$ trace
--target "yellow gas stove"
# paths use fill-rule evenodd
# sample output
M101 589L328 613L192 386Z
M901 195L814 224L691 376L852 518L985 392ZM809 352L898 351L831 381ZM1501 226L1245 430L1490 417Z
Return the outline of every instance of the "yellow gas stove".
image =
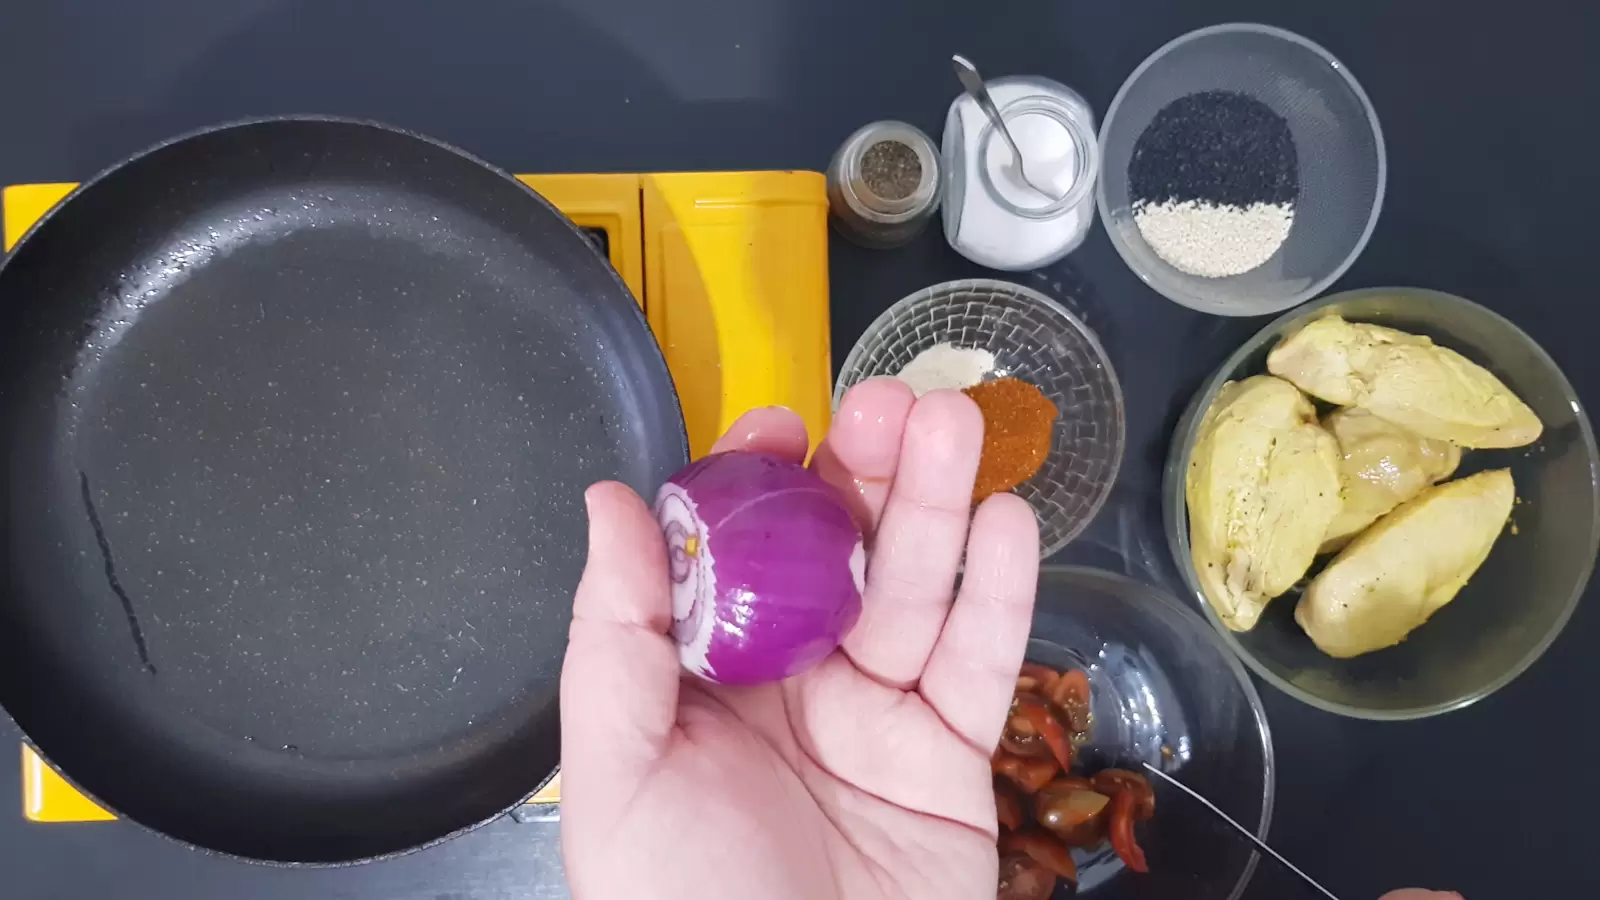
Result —
M823 175L811 172L731 172L715 173L518 175L583 228L619 273L640 304L664 354L681 398L692 456L703 455L737 415L752 407L779 404L796 409L804 419L814 442L824 433L830 414L831 373L827 271L827 205ZM110 820L113 816L73 788L26 745L22 749L24 814L31 820L45 822ZM70 183L9 186L0 192L6 249L76 186ZM553 810L560 798L559 776L529 806Z

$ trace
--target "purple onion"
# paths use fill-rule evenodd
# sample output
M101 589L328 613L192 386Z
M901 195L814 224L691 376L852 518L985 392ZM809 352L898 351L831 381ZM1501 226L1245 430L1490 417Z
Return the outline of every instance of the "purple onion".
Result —
M809 669L834 650L859 617L865 564L863 536L836 489L805 467L759 453L736 451L707 456L678 472L658 492L654 511L667 539L672 583L674 633L684 668L708 680L726 684L755 684L779 680Z

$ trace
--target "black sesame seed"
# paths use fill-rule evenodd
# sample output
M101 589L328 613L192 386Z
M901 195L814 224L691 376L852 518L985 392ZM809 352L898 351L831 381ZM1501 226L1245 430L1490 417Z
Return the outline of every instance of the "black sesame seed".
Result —
M1206 91L1181 97L1161 109L1135 143L1128 171L1131 198L1134 203L1193 202L1244 207L1256 204L1293 204L1299 195L1299 172L1296 146L1286 120L1261 101L1242 93L1229 91Z

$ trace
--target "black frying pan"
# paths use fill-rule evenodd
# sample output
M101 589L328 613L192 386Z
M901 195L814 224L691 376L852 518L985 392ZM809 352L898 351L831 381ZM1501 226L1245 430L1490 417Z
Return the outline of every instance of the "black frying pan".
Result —
M282 118L221 127L155 147L87 183L24 239L0 270L0 432L4 446L4 592L0 599L0 702L47 760L105 806L146 826L199 847L269 862L334 863L392 854L431 843L511 809L549 778L558 761L557 676L586 543L582 488L605 477L651 491L687 458L682 416L663 358L628 291L570 223L516 180L454 149L417 136L360 122Z

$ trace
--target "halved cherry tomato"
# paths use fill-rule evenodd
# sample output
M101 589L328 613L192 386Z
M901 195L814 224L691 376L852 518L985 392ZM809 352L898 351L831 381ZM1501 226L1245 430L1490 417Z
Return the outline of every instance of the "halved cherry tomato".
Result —
M1134 816L1136 821L1142 822L1151 819L1155 813L1155 797L1153 789L1148 780L1139 773L1129 770L1112 768L1100 771L1090 778L1095 790L1109 796L1121 792L1131 793L1134 797Z
M1041 819L1039 823L1067 847L1089 849L1098 847L1104 843L1107 834L1109 801L1106 808L1101 814L1087 819L1076 825L1068 826L1055 826Z
M1006 751L1021 757L1031 759L1053 759L1054 755L1049 746L1042 738L1036 735L1024 738L1015 737L1009 734L1003 734L1000 744Z
M1087 734L1091 727L1091 693L1087 673L1078 669L1070 669L1063 673L1047 691L1048 697L1065 713L1067 729L1077 735Z
M998 850L1003 855L1024 854L1056 875L1075 883L1078 879L1077 868L1069 850L1051 837L1041 832L1029 830L1008 832L1000 837Z
M1021 711L1017 707L1017 700L1021 695L1016 695L1009 710L1005 728L1016 736L1027 737L1033 737L1038 735L1038 731Z
M1109 827L1109 833L1113 849L1130 870L1141 873L1148 872L1148 866L1143 852L1135 840L1133 828L1135 796L1132 791L1124 790L1117 793L1112 797Z
M1021 667L1017 681L1016 692L1036 692L1048 695L1056 683L1059 677L1058 673L1048 667L1036 663L1024 662Z
M1028 794L1035 793L1049 783L1060 769L1053 758L1026 759L1003 750L997 750L991 761L992 772L1006 777Z
M1000 859L997 900L1047 900L1055 890L1056 877L1043 866L1026 855L1018 854Z
M1069 770L1073 760L1074 750L1071 739L1063 725L1057 719L1045 700L1031 695L1019 695L1015 700L1016 707L1045 741L1063 770Z
M1022 804L1012 783L1004 778L996 776L993 780L998 825L1014 830L1020 827L1023 821Z
M1013 712L1008 718L999 743L1008 751L1027 758L1053 757L1051 749L1028 719L1019 712Z
M1059 828L1068 829L1100 816L1109 804L1110 798L1097 792L1077 789L1060 792L1052 784L1035 797L1035 817L1053 831Z
M1068 847L1088 848L1100 844L1105 837L1109 799L1103 795L1088 789L1086 780L1075 776L1068 776L1054 781L1033 798L1033 814L1037 822Z
M1049 790L1063 793L1075 790L1091 791L1095 789L1090 780L1086 777L1074 774L1063 774L1053 780L1048 786Z

